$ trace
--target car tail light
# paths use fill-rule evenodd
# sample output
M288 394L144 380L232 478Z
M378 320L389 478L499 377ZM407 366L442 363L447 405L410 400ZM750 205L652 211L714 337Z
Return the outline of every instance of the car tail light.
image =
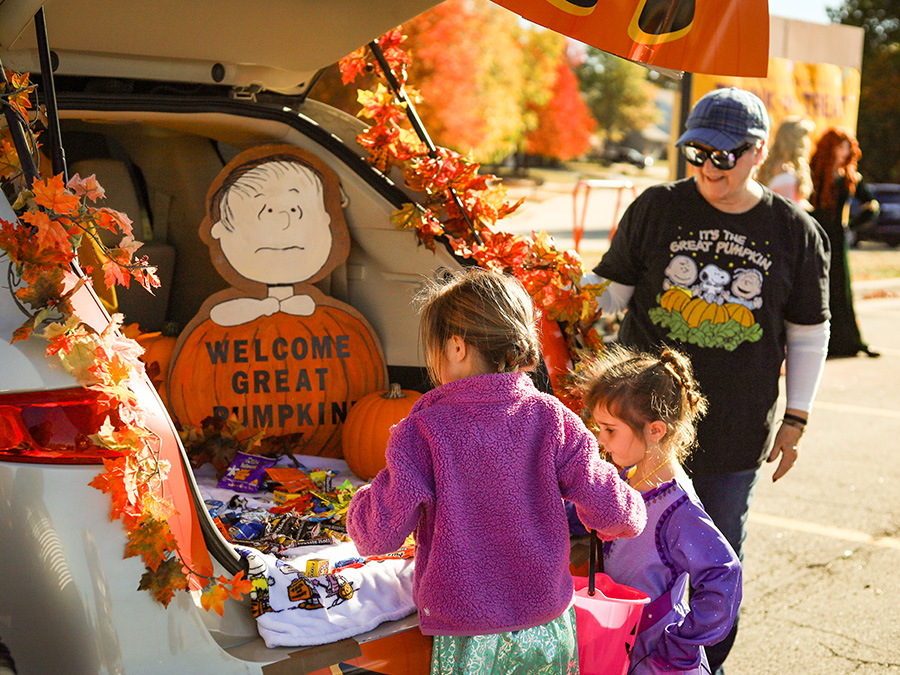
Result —
M118 421L118 416L99 401L99 394L90 389L78 388L7 394L0 394L0 461L33 462L67 464L98 464L105 458L113 458L119 456L115 451L96 445L88 437L97 433L107 416L111 416L113 425Z

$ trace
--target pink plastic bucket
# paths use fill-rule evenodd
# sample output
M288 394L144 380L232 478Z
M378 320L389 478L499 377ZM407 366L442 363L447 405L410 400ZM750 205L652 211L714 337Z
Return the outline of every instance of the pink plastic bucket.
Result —
M595 576L595 592L593 596L588 595L588 577L574 577L575 594L574 605L575 609L580 671L582 675L624 675L627 671L644 605L649 602L649 597L639 590L616 583L606 574L598 572Z

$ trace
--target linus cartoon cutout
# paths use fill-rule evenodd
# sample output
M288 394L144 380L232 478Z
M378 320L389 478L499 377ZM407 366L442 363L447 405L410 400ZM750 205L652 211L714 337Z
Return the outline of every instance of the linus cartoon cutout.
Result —
M337 175L318 157L291 145L268 145L245 150L228 163L213 182L207 194L207 214L199 229L201 239L208 245L214 267L232 286L209 297L178 338L169 375L169 394L172 413L183 427L199 427L206 416L231 417L243 426L267 436L302 434L292 446L303 454L340 456L340 429L350 405L365 394L385 388L385 367L381 345L367 320L351 306L325 294L314 285L346 261L351 241L340 203L340 187Z
M658 298L659 306L650 310L649 315L654 322L668 329L667 337L705 347L718 347L731 351L744 342L756 342L761 336L761 329L752 312L763 305L761 296L764 278L761 272L752 268L743 268L729 272L714 264L708 264L700 268L693 258L683 255L675 255L668 264L662 284L663 293Z

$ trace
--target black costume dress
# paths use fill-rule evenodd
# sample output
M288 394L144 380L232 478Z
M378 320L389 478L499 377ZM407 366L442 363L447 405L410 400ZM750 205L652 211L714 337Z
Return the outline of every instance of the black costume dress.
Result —
M830 285L831 332L828 350L828 357L854 356L860 352L870 353L869 347L862 339L854 308L848 257L845 225L847 220L845 214L850 211L845 207L851 196L844 176L835 179L833 188L836 192L836 199L831 210L816 209L812 214L826 232L831 246ZM857 185L855 195L859 202L865 204L874 198L864 182L860 181Z

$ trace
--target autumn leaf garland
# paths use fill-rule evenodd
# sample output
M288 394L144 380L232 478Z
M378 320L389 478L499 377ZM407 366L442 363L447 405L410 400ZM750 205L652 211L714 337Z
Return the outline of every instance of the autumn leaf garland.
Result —
M22 307L31 309L27 318L13 333L12 342L29 339L35 333L47 340L47 357L56 359L83 386L96 393L96 412L106 420L89 441L108 450L111 458L104 459L103 469L89 485L110 495L112 520L122 519L128 540L124 557L139 556L146 568L138 586L166 606L178 590L186 589L192 572L184 566L167 519L175 512L170 501L162 495L170 466L158 456L158 439L145 427L143 413L131 385L134 378L144 376L140 345L120 332L122 316L114 313L108 326L98 333L76 315L70 300L80 286L91 281L72 272L77 250L85 237L91 237L102 251L103 279L108 288L116 284L128 287L133 279L150 291L160 285L155 269L136 253L141 244L132 238L130 218L118 211L94 205L105 193L93 176L82 178L77 174L65 185L62 176L34 180L29 187L8 126L0 127L0 185L18 217L13 223L0 219L0 249L10 261L15 296ZM250 584L240 573L231 580L223 576L210 580L201 598L202 607L223 613L223 599L249 592ZM5 82L0 82L0 95L26 123L30 105L28 75L8 72ZM124 235L116 248L102 246L98 233L104 229Z
M395 166L401 168L407 187L424 195L418 204L409 203L394 212L391 218L397 228L414 230L421 243L434 251L436 238L446 236L457 256L475 259L480 265L514 274L523 284L548 318L565 324L570 354L584 348L602 349L602 339L593 326L600 313L597 297L603 290L602 286L580 284L585 269L577 252L557 249L550 236L544 232L529 237L496 230L497 222L515 211L524 200L511 204L506 199L507 192L496 176L479 174L480 165L470 158L440 146L432 154L408 125L405 104L382 83L377 82L373 90L359 90L357 99L363 107L357 115L370 121L370 125L356 140L368 151L368 161L384 173ZM415 100L418 94L406 86L406 71L413 59L400 47L405 38L398 27L376 40L408 99ZM380 73L377 63L370 62L368 47L363 47L339 61L343 83L349 84L362 74L374 71ZM476 240L470 222L483 241L479 244ZM453 191L459 196L459 202L453 198Z

